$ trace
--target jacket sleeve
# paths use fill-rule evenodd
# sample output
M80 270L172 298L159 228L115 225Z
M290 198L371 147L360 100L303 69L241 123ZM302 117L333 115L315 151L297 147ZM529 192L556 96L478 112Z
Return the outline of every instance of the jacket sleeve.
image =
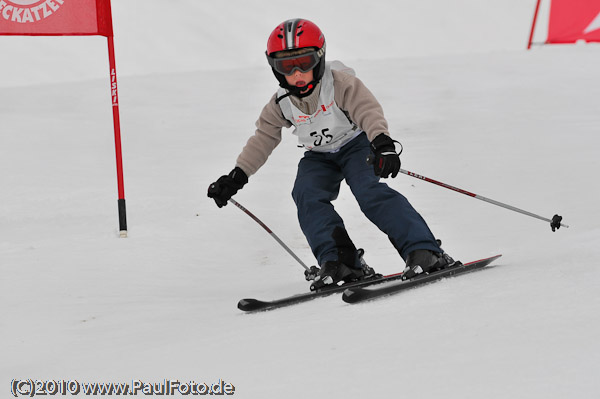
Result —
M384 116L383 109L375 97L359 78L340 71L333 70L335 96L335 101L339 108L348 113L349 118L362 130L365 131L370 142L378 135L383 133L389 136L388 123Z
M249 176L253 175L259 168L263 166L267 159L275 148L281 141L282 127L290 127L291 123L285 119L278 104L275 104L276 93L263 109L256 123L256 130L254 135L249 138L245 146L237 159L236 164L239 167Z

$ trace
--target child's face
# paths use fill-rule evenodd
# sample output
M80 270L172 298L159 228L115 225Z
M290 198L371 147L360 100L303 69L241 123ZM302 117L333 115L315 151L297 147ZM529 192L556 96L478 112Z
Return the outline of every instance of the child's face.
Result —
M305 86L312 81L314 77L313 70L306 72L302 72L297 69L290 75L285 75L285 78L288 84L292 86L301 87ZM301 92L303 93L309 90L308 89Z

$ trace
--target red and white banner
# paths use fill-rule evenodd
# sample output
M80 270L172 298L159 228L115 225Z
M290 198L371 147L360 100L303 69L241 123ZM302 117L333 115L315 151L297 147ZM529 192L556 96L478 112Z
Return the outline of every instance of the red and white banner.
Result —
M90 35L113 36L110 0L0 0L0 35Z
M551 0L549 24L547 43L573 43L581 40L589 42L600 42L600 0Z

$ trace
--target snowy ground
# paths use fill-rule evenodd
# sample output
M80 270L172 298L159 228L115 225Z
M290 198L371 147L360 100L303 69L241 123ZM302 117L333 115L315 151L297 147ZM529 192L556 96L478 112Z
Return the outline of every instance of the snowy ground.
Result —
M552 233L547 224L403 175L388 183L407 196L453 256L466 261L499 253L505 255L490 269L366 304L346 305L336 296L272 312L246 315L235 309L240 297L274 298L307 290L300 266L252 220L231 205L220 210L204 196L209 182L231 169L263 105L276 87L268 67L251 65L232 71L204 70L155 74L126 74L120 81L121 109L129 238L119 240L111 112L106 78L23 86L4 84L0 92L0 218L0 334L0 396L8 397L12 378L114 382L178 380L213 383L221 379L234 385L236 398L368 397L469 398L594 398L600 393L596 369L600 359L600 274L594 260L600 256L599 159L600 93L595 65L600 63L600 46L549 46L529 52L514 48L444 54L355 60L350 63L383 104L394 136L404 143L403 168L548 217L558 212L571 227ZM273 155L235 198L262 219L307 263L314 262L298 226L290 193L300 152L288 134ZM401 270L401 261L387 240L362 215L346 187L336 204L355 242L366 249L366 260L383 274ZM527 22L534 7L525 8ZM273 11L275 21L286 18Z

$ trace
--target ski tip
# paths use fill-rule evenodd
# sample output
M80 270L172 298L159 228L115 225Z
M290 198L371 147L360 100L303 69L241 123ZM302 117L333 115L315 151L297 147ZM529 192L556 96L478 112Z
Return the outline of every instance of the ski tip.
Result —
M250 311L257 310L262 308L263 302L259 300L251 298L247 298L245 299L241 299L238 303L238 309L242 310L243 311Z
M488 264L496 260L501 257L502 257L502 254L498 254L493 256L492 256L486 259L481 260L484 261L488 260L486 261L490 262Z
M358 287L354 287L356 288L350 288L345 290L342 295L342 300L347 303L352 304L360 301L363 300L365 295L366 291L365 289Z
M483 265L484 266L488 265L489 264L499 258L502 257L502 254L498 254L496 255L474 261L466 263L465 266L470 266L470 265L478 263Z

